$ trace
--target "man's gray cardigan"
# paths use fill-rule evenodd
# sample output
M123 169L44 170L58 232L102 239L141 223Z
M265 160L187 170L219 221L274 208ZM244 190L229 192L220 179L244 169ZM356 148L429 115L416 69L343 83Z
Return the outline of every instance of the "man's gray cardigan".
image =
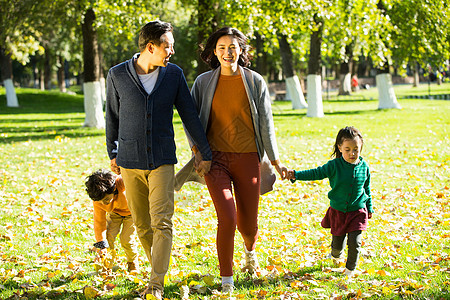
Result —
M175 106L186 128L205 160L211 160L212 156L203 127L198 117L195 105L191 97L187 83L182 70L177 66L170 63L165 67L160 67L158 78L153 90L149 95L145 90L136 72L132 58L110 69L107 78L106 123L106 139L108 155L110 159L116 158L117 164L122 167L131 169L152 170L164 164L177 164L175 139L172 120Z

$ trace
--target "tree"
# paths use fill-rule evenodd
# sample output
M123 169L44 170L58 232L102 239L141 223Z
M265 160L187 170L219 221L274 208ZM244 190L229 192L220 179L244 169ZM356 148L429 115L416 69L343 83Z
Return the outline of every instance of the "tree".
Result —
M198 32L197 39L198 48L197 65L197 73L199 74L209 70L209 66L203 62L199 55L202 50L201 45L206 42L207 39L211 33L218 29L217 17L216 14L218 10L218 2L215 0L198 0L197 21L197 28Z
M84 96L85 118L84 126L90 127L103 128L105 127L105 122L103 114L102 88L100 81L100 63L97 33L94 23L96 18L94 10L90 7L85 11L82 23L83 43L84 81L83 86Z
M340 82L339 89L339 95L349 95L351 92L351 81L352 73L356 73L356 68L354 68L358 59L362 54L367 52L368 48L374 37L368 34L370 28L374 27L374 22L378 12L374 1L370 0L341 0L334 3L333 10L329 13L333 16L328 18L324 30L323 36L324 44L328 45L324 50L327 62L331 65L338 65L338 78Z
M310 51L308 63L307 90L308 104L307 117L323 117L322 92L322 82L321 78L322 74L321 61L321 56L322 36L324 24L324 18L319 15L319 13L315 13L313 17L313 27L310 39Z
M251 2L247 4L247 10L253 10L253 19L248 23L253 24L253 28L260 36L264 36L268 43L279 46L277 47L281 57L283 74L285 78L286 90L286 98L291 99L293 109L301 109L307 107L299 78L296 73L295 69L296 65L294 61L297 56L293 53L291 45L294 43L294 35L299 36L304 30L301 18L302 14L303 1L276 1L260 0ZM255 5L256 1L259 5Z
M83 36L83 68L84 79L83 86L85 111L86 115L85 119L84 126L90 127L103 128L105 124L103 113L103 104L105 97L105 88L103 75L103 69L101 64L99 44L104 41L109 41L109 43L104 43L104 45L124 42L124 47L129 46L136 36L139 28L149 21L147 17L151 16L149 12L152 8L144 1L114 1L98 0L91 3L78 2L79 11L83 11L83 17L80 24ZM136 51L134 47L131 51Z
M294 71L293 56L290 44L289 44L287 36L283 34L278 34L278 39L282 60L283 72L285 76L286 88L287 95L291 98L292 104L292 109L302 109L308 107L304 97L302 88L298 77Z
M389 21L389 17L383 0L379 0L377 6L379 10L383 26L381 28L379 38L380 45L384 45L382 49L384 53L382 60L378 65L378 73L376 76L376 81L379 97L379 104L378 108L381 109L402 108L398 102L393 88L392 79L390 72L390 67L392 63L392 57L391 53L392 43L391 34L392 30L391 28L392 24Z
M415 75L415 80L414 85L418 85L418 71L420 67L425 68L429 64L437 68L443 67L446 61L450 56L449 30L450 24L450 9L448 1L434 0L409 0L399 1L397 0L392 2L392 6L387 11L393 25L392 36L395 42L392 51L393 59L397 65L402 66L409 64L413 70Z
M18 56L13 58L15 58L22 62L27 62L29 58L30 50L37 50L36 44L34 38L26 34L27 30L33 27L32 18L42 1L22 0L0 0L0 28L0 61L1 79L6 91L7 107L18 107L19 105L14 87L12 69L12 61L14 48L16 48ZM24 47L28 50L20 52L22 42L29 43L30 47Z

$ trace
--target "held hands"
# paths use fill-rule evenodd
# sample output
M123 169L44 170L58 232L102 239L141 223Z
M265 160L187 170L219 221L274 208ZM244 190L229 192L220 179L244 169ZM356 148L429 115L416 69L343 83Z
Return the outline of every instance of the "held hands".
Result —
M279 174L282 180L287 179L288 173L288 169L283 165L279 163L277 163L273 165Z
M121 168L117 165L116 160L116 158L113 158L110 163L111 171L118 175L120 175L121 174L120 169Z
M295 176L295 171L291 169L287 171L287 175L286 179L290 180L294 180L296 179Z
M197 173L202 177L209 172L211 165L211 161L204 161L200 152L198 150L195 154L194 167L195 168Z

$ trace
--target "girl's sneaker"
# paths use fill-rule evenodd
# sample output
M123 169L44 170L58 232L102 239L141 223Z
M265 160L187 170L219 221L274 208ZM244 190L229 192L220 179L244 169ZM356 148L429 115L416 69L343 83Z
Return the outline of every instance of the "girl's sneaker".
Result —
M354 274L354 270L350 270L346 268L345 267L344 275L346 275L350 280L351 276L352 278Z
M337 266L339 266L342 262L343 264L343 258L341 257L335 258L337 257L332 256L332 255L330 252L326 257L326 259L332 259L333 263Z
M234 285L229 283L226 283L222 285L222 293L227 294L232 294L234 291Z

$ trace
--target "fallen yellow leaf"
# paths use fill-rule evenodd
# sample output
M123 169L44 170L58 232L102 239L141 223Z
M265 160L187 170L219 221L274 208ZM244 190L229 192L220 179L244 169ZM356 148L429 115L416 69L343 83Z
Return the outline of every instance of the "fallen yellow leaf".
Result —
M88 286L87 286L83 289L83 293L87 300L88 299L92 299L98 296L99 292L98 290L92 287Z

